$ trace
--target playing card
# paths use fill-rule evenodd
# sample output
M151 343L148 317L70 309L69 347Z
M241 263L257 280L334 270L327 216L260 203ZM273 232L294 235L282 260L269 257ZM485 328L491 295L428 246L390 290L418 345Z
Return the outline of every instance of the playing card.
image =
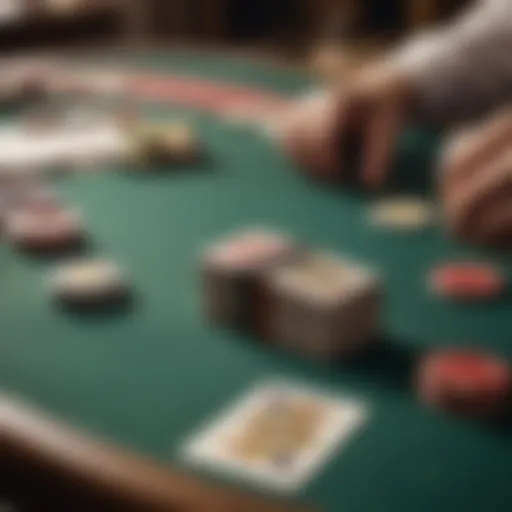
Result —
M211 424L184 444L181 455L188 462L222 472L282 492L292 492L307 483L326 460L335 453L366 420L368 413L366 405L355 400L320 391L291 382L277 380L265 382L253 389L223 413Z
M71 165L78 159L94 158L96 160L112 160L118 157L122 157L127 151L128 142L123 134L115 124L102 120L80 129L72 130L66 125L57 128L50 133L30 133L22 127L15 125L5 125L0 127L0 167L11 169L25 169L29 168L50 169L58 164Z

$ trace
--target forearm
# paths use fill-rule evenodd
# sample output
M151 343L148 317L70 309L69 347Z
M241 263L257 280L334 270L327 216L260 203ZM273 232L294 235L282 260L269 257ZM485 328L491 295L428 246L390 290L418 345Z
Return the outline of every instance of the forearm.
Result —
M452 24L421 36L409 42L406 46L390 55L385 64L403 76L415 93L417 110L419 115L435 122L453 122L463 120L491 109L512 99L512 0L490 0L479 3Z

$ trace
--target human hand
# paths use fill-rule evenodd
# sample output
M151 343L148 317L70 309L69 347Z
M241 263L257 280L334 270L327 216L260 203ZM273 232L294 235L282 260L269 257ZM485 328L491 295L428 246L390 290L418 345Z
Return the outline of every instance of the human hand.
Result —
M414 103L414 89L411 83L404 77L395 72L379 67L373 67L363 71L348 83L339 89L321 91L303 99L293 106L284 118L280 126L280 139L285 150L305 171L314 176L326 179L342 178L346 171L343 167L343 162L348 158L349 142L358 139L362 142L361 178L368 187L377 187L384 183L388 175L397 139Z
M509 141L512 135L512 110L507 110L476 126L456 134L449 143L440 170L440 189L446 222L451 233L460 238L484 244L495 244L512 246L512 148Z

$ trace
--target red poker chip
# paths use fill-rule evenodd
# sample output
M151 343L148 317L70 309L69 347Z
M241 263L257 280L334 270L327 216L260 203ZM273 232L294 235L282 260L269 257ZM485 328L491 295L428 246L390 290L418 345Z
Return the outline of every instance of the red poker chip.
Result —
M437 408L470 415L485 415L495 413L502 409L510 396L512 388L512 372L510 366L505 362L496 357L481 353L452 350L453 351L442 351L432 354L421 362L417 375L418 392L421 398L427 405Z
M466 262L457 262L445 264L433 270L429 278L432 289L438 294L444 297L456 300L483 300L496 298L504 291L506 284L506 279L498 269L490 265L482 263Z

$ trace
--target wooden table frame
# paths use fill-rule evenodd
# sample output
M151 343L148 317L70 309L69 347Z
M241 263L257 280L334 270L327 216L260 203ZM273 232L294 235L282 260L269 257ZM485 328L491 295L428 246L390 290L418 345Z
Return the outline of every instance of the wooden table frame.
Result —
M10 460L50 479L61 482L73 489L79 489L96 498L98 503L105 504L105 510L121 510L199 512L287 512L306 510L283 502L269 500L200 482L195 479L108 443L94 439L88 435L68 427L43 413L9 397L3 395L0 399L0 463Z

